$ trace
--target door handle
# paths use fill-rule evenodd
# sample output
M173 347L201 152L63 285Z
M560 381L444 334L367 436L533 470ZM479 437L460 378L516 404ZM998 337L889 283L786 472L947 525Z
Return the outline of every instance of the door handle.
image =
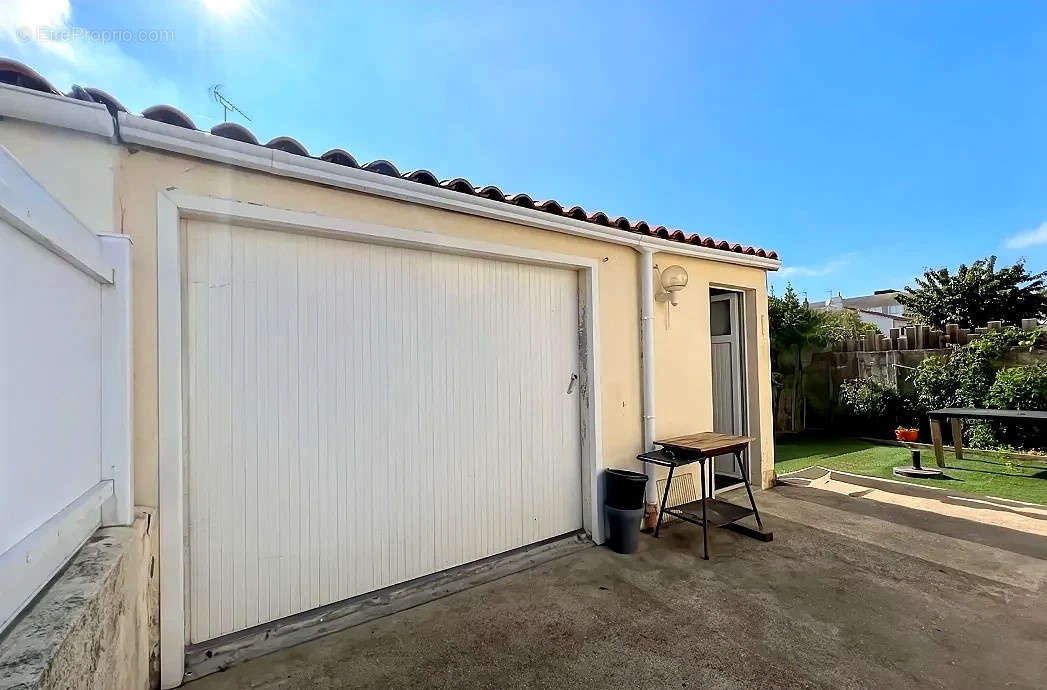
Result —
M570 381L566 391L566 394L570 395L574 388L575 383L579 377L576 373L572 373Z

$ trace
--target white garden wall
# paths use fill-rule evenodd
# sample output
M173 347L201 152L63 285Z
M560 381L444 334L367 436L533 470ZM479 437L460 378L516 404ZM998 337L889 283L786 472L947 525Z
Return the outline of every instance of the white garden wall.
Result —
M1 630L101 524L128 524L132 521L130 415L130 241L124 237L101 237L88 230L71 211L61 206L27 173L7 150L0 147L0 320L0 626Z

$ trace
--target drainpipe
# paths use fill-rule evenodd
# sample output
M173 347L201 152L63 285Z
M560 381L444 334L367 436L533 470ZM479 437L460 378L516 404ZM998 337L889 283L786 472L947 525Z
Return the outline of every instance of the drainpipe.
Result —
M641 283L641 360L643 440L644 453L654 449L655 431L654 372L654 287L653 250L639 246L641 257L640 279ZM650 506L657 506L657 493L655 469L654 465L647 463L646 468L648 479L646 487L646 503Z

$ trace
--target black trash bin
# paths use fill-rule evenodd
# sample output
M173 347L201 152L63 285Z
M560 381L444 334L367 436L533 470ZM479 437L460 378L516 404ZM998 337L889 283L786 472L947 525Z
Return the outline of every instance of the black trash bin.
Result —
M647 478L646 474L620 469L607 469L604 474L605 478L605 497L604 508L608 533L607 544L614 551L625 554L635 553L638 548L640 529L644 512L644 495Z
M639 508L643 508L645 487L648 477L644 473L620 469L605 469L605 505L620 509L629 510Z

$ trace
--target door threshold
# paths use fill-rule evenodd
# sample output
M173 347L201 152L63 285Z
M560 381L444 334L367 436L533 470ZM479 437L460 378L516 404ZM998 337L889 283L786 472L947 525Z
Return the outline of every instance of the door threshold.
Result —
M419 606L577 552L594 545L585 532L573 532L536 543L303 612L186 647L184 682L189 682L249 660Z
M717 474L714 478L714 483L715 491L718 492L731 490L744 486L743 480L739 477L735 477L721 474Z

